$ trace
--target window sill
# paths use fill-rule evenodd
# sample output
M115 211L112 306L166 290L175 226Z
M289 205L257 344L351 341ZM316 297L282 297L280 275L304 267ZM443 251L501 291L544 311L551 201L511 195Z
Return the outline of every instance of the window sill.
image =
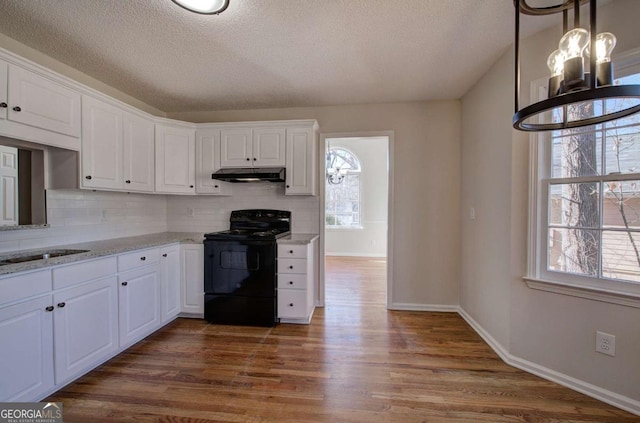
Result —
M636 308L640 308L640 294L601 289L576 285L564 282L553 281L524 276L523 278L529 288L539 290L588 299L632 307Z

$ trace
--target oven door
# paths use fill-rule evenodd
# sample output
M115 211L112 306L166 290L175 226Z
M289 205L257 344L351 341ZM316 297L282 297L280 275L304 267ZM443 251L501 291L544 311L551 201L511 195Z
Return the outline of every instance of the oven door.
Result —
M276 243L272 240L268 241L216 240L207 240L205 244L205 293L243 296L274 297L276 288Z

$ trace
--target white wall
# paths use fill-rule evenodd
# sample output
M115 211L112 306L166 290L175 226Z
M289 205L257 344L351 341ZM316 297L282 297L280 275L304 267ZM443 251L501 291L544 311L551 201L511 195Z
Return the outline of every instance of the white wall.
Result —
M165 195L134 194L80 190L47 190L47 216L50 227L39 229L0 231L0 252L27 249L31 249L96 240L163 232L167 231L167 204Z
M459 203L460 199L460 103L456 101L422 102L298 108L184 113L173 113L167 117L194 122L221 122L302 119L316 119L322 133L354 133L394 131L393 153L394 181L391 187L393 194L393 224L394 234L392 257L393 265L391 307L423 309L454 307L458 304L458 286L460 263ZM172 219L168 225L174 228Z
M325 250L327 255L381 257L386 257L387 231L388 187L388 137L368 137L366 138L335 138L327 139L331 147L343 147L355 154L360 161L361 167L360 178L361 190L360 195L361 227L356 229L338 228L325 228Z
M599 397L640 411L640 336L638 330L640 322L640 309L553 293L533 290L527 287L522 278L526 272L527 243L528 135L511 129L511 118L513 111L513 54L510 49L477 84L462 98L462 187L461 191L462 265L460 306L477 327L511 362ZM618 52L640 47L640 38L636 21L640 13L640 2L632 0L617 0L599 10L599 31L613 31L618 37ZM526 41L523 56L523 104L527 104L530 81L546 76L547 70L545 64L551 42L559 40L560 32L557 28ZM596 329L616 335L617 346L616 357L605 356L594 351ZM469 220L470 206L476 206L476 220Z

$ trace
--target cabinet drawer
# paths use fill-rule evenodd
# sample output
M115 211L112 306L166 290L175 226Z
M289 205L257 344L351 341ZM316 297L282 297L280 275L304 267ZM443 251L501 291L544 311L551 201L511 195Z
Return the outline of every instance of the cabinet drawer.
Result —
M140 250L124 254L118 256L118 270L120 272L137 268L153 264L158 262L160 255L159 248L154 248L152 249Z
M16 276L12 276L0 279L0 305L28 298L37 295L50 292L52 287L50 270L42 270L44 271L32 272Z
M298 259L278 258L278 274L287 274L291 273L298 274L307 274L307 259Z
M307 312L308 308L307 299L307 290L291 290L283 289L278 291L278 318L307 318Z
M278 277L278 289L307 289L307 274L279 274Z
M84 282L113 275L117 272L116 258L112 256L106 258L67 265L53 269L53 289L61 289Z
M307 245L282 244L278 244L278 258L307 258Z

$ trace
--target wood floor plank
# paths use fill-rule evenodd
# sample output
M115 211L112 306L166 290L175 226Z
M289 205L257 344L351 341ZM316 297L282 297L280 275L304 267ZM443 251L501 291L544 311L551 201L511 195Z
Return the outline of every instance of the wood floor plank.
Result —
M386 311L386 264L378 259L328 258L326 307L316 311L311 325L279 325L273 329L214 325L191 319L179 319L53 395L46 400L63 402L65 422L457 422L589 422L616 423L639 422L639 418L591 398L506 365L456 313Z

